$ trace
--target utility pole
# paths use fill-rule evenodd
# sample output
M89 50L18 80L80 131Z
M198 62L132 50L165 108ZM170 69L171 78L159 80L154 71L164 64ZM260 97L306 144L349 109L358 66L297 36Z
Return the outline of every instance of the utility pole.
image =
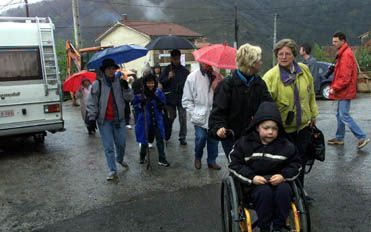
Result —
M80 30L79 13L79 9L78 0L72 0L72 9L73 17L74 29L74 33L75 45L76 49L79 49L81 46L81 39Z
M25 0L26 13L26 17L29 17L29 9L28 0Z
M278 15L279 14L275 13L274 18L274 24L273 39L273 50L274 48L274 47L277 41L277 21ZM272 61L272 65L273 67L276 63L276 58L274 53L273 51Z
M237 50L238 46L238 31L239 27L237 17L237 4L235 4L234 9L235 16L234 27L234 48L236 48Z

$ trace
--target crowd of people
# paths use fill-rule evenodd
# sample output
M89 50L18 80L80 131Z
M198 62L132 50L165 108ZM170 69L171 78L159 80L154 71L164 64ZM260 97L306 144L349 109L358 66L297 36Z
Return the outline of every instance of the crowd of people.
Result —
M201 169L203 152L206 145L207 155L207 165L209 169L218 170L222 168L217 162L219 140L229 163L229 171L239 180L252 186L250 193L256 206L261 231L269 231L272 223L274 231L284 231L284 223L287 216L291 192L287 182L297 178L303 186L305 165L311 156L307 153L311 135L310 128L315 126L319 111L317 106L313 76L318 72L317 60L311 55L311 45L304 43L298 47L293 39L282 39L276 43L273 51L278 63L261 77L259 73L262 66L262 48L247 43L238 48L236 56L237 69L225 78L211 66L201 62L198 69L190 73L180 62L181 53L177 49L170 51L171 63L162 69L159 65L144 71L142 79L135 76L129 83L116 72L119 66L110 59L104 60L98 74L98 80L93 83L84 80L77 97L81 98L82 116L91 135L98 126L109 170L107 181L117 178L116 162L124 167L129 167L125 160L125 130L130 124L130 109L133 105L136 138L141 147L138 156L140 164L145 163L148 149L155 139L158 153L158 165L169 168L164 147L171 137L174 120L178 117L180 127L178 138L180 145L187 146L187 113L195 131L194 152L194 169ZM345 124L358 139L357 148L361 149L369 143L369 139L350 115L350 103L356 96L357 67L354 56L347 43L345 33L338 32L333 35L332 42L338 51L330 93L330 98L337 101L337 124L336 137L328 140L328 145L344 145ZM296 60L298 53L303 57L302 63Z

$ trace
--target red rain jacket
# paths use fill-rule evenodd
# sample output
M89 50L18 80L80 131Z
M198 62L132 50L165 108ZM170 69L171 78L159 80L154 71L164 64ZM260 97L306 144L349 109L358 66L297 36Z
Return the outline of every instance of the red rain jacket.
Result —
M357 89L357 66L355 58L350 48L346 42L338 49L338 56L334 72L334 77L331 86L335 93L329 95L330 99L339 100L343 100L352 99L356 97Z

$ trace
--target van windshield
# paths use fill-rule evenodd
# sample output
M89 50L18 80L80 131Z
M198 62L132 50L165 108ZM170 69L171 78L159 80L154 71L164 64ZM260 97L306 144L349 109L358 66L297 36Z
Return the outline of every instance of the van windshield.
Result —
M9 81L35 80L43 79L41 69L39 50L38 48L0 48L0 82Z

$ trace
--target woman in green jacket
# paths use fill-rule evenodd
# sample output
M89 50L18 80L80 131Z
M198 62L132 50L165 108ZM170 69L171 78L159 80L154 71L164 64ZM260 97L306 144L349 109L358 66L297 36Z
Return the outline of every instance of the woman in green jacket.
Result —
M315 124L316 117L318 114L318 109L315 98L314 85L313 78L308 67L304 64L295 62L295 58L297 54L297 46L294 40L288 39L284 39L275 44L274 53L277 59L278 64L268 71L263 77L269 91L273 99L276 103L278 107L284 122L284 128L298 148L302 162L302 169L299 179L303 185L304 183L304 173L305 165L308 159L306 152L310 139L310 126Z

